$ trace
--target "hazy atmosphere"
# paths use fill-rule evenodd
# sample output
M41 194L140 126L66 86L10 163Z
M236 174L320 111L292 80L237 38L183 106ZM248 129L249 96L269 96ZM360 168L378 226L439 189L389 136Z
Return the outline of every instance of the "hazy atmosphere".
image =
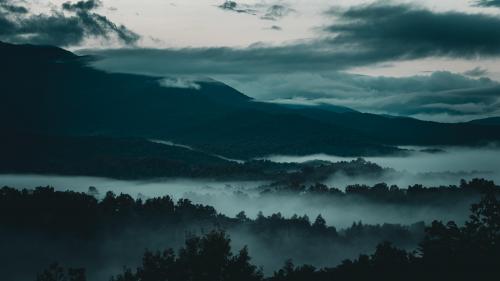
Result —
M0 0L0 241L0 279L7 281L252 281L367 280L375 278L383 280L494 280L500 273L500 29L500 0L199 0L195 1L171 0Z

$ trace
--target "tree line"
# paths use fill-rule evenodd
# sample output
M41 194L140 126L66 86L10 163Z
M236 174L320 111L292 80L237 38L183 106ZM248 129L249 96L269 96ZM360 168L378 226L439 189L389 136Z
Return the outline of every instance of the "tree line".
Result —
M402 189L396 185L389 185L383 182L372 185L362 184L353 184L345 186L344 190L318 182L309 185L305 184L282 183L280 184L275 183L264 187L262 193L269 194L296 194L326 197L347 199L352 198L360 198L375 202L399 204L411 204L454 203L458 200L467 198L478 199L485 193L500 193L500 186L496 185L494 181L481 178L474 178L468 181L461 179L458 185L454 185L427 187L420 184L414 184Z
M409 252L398 248L388 242L380 243L372 255L361 255L355 259L343 261L340 265L334 267L316 268L310 265L297 266L290 260L286 261L283 267L268 277L264 277L263 271L253 264L245 246L234 254L231 248L230 239L224 231L213 231L203 236L195 236L186 240L184 245L176 253L172 248L161 251L145 251L141 263L136 269L126 268L120 274L110 277L110 281L210 281L214 280L231 281L295 281L324 280L369 280L374 278L381 280L495 280L500 272L500 203L494 194L488 193L479 202L471 206L470 218L462 227L452 222L446 223L435 221L425 229L426 233L417 251ZM85 269L77 268L65 269L57 264L53 265L38 275L35 281L86 281Z

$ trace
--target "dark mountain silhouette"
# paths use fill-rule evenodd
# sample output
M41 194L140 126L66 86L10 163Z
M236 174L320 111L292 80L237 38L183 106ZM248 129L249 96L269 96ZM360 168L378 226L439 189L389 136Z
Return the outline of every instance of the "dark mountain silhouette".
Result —
M352 113L359 112L355 110L348 107L343 106L339 106L330 104L322 103L315 105L309 105L295 104L279 103L284 107L286 107L296 109L306 109L310 108L319 109L336 113L348 113L346 112Z
M238 180L271 180L283 185L300 186L309 181L323 181L334 173L341 172L347 175L379 175L387 170L377 165L360 159L347 162L330 163L332 162L278 163L262 160L254 160L243 162L229 159L213 154L187 147L138 138L114 138L98 136L46 136L30 134L10 134L2 137L0 169L0 173L26 173L97 176L127 179L173 178L181 177Z
M237 176L242 177L248 173L256 177L249 169L238 164L209 154L180 147L161 144L142 139L97 137L98 136L86 137L23 135L11 135L3 137L0 152L2 159L0 166L0 173L31 173L100 176L119 178L180 177L220 177L224 176L231 177Z
M470 121L469 123L475 124L486 125L500 126L500 117L490 117L488 118L478 119Z
M468 123L448 124L421 121L409 118L392 118L346 110L342 112L326 107L291 107L255 101L232 88L216 81L199 81L196 88L177 88L162 86L160 77L112 73L97 70L87 65L88 57L75 55L59 48L47 46L17 45L2 43L0 47L0 59L2 63L2 82L0 86L0 129L4 135L23 133L46 135L87 136L103 136L117 138L150 138L170 140L205 151L229 157L244 159L271 154L307 154L320 152L341 155L376 155L400 152L394 145L469 144L500 140L500 130L493 130L486 126Z

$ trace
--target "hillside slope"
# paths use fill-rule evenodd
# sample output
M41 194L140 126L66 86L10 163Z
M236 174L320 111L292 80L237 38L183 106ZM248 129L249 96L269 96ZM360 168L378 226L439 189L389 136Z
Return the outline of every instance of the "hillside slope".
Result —
M103 72L87 66L86 61L93 58L80 57L61 49L47 46L15 45L0 43L0 50L3 72L0 87L0 127L2 134L21 133L32 133L44 135L99 136L118 138L150 138L170 140L195 147L201 150L234 158L245 159L272 154L294 154L325 153L341 155L376 155L394 153L399 151L394 145L413 144L474 144L482 142L500 140L500 131L479 124L444 124L407 118L393 118L350 111L337 112L328 108L302 107L291 108L286 106L255 101L234 89L216 81L207 80L196 82L199 87L179 88L162 86L160 77Z

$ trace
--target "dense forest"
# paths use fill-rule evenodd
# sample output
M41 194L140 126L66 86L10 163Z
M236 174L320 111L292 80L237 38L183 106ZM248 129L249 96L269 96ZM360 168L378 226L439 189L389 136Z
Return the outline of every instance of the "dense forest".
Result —
M136 269L126 268L118 275L111 277L111 281L215 280L247 280L290 281L323 280L367 280L374 277L389 280L492 280L500 273L500 203L493 194L487 193L478 204L472 204L470 217L464 226L460 226L451 221L446 223L435 221L425 229L425 235L419 245L418 250L410 252L398 248L389 242L383 242L378 244L373 254L369 255L364 254L355 259L347 259L335 267L316 268L310 265L295 266L291 260L287 260L282 268L274 272L271 276L265 277L261 269L253 264L247 246L233 254L229 236L223 231L212 231L202 236L194 236L187 239L184 245L177 252L171 248L162 251L145 251L141 263ZM66 270L55 262L47 269L37 275L36 281L56 281L60 280L77 281L86 280L84 268L70 268ZM316 223L312 226L325 231L321 223Z
M430 187L426 187L420 184L411 185L406 188L401 188L396 185L389 185L385 183L378 183L371 186L364 184L353 184L345 186L344 190L334 187L330 187L325 184L320 183L310 184L300 184L301 180L297 181L293 178L288 182L277 182L261 187L262 193L275 195L286 194L294 194L302 196L314 196L326 198L352 200L356 198L379 203L406 204L453 204L458 201L470 198L478 198L480 194L491 192L496 193L500 192L500 186L498 186L492 181L479 178L475 178L469 181L462 179L458 185L454 185Z
M466 245L466 243L492 243L492 241L476 238L483 235L496 235L498 240L498 216L499 208L496 199L498 188L493 182L477 179L450 190L446 189L420 187L398 191L399 197L391 195L396 191L390 188L377 190L377 198L391 198L405 204L414 196L423 195L420 202L425 202L425 194L444 195L455 194L470 195L472 191L485 199L472 207L473 216L464 226L436 222L426 226L422 221L408 226L391 224L371 225L355 222L348 228L340 229L327 225L321 214L314 218L298 215L287 218L278 213L267 216L260 214L254 219L247 217L243 211L233 218L220 214L212 207L193 203L185 198L174 202L170 196L133 199L130 195L109 192L101 199L96 198L97 189L91 188L85 193L55 191L52 187L42 187L31 190L6 187L0 189L0 235L3 241L8 241L0 255L2 261L11 264L4 274L8 280L25 279L39 271L39 280L81 280L84 271L91 280L100 280L116 274L115 280L212 280L213 274L223 274L220 280L260 280L265 277L274 280L329 280L333 278L357 278L383 272L383 267L396 262L402 266L395 276L426 266L432 267L446 259L441 255L455 255L455 251L473 251L469 248L493 252L471 252L470 256L482 261L484 255L499 254L483 245ZM360 193L358 188L349 188L339 196L348 196L352 193L370 198L373 187ZM86 271L73 269L66 271L55 265L43 271L50 261L58 261L69 267L85 267ZM140 257L145 249L149 249L142 259L144 264L136 270L129 269L118 275L123 266L132 268L141 261ZM290 261L280 270L280 266L290 257L297 263L313 265L294 267ZM243 249L233 256L230 247ZM202 264L216 262L208 268ZM459 264L468 260L452 260ZM155 252L159 249L170 249L163 252ZM423 275L430 271L419 270ZM489 227L496 227L496 233ZM254 258L250 264L249 255ZM450 263L451 268L458 265Z
M375 164L360 160L348 162L333 163L322 161L307 163L278 163L262 160L252 160L241 163L222 158L204 151L193 150L183 147L166 145L138 138L116 138L93 136L49 136L34 134L8 134L3 137L0 152L3 160L0 164L0 172L20 174L25 173L98 176L125 179L177 178L181 177L192 178L235 179L243 180L252 179L301 183L324 180L337 171L350 175L378 175L387 170Z

